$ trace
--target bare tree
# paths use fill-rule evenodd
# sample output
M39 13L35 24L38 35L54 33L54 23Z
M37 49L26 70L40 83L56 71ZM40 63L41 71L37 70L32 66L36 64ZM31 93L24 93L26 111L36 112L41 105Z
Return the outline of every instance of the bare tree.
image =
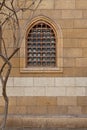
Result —
M4 114L2 122L1 127L2 130L5 128L6 124L7 117L8 113L8 101L9 103L8 97L6 91L7 82L12 68L12 65L10 61L15 54L19 51L20 47L20 41L21 37L20 28L21 28L19 23L18 14L20 11L24 12L28 10L29 10L34 13L38 7L39 5L42 1L43 0L31 0L31 3L29 5L27 4L28 0L24 0L23 2L24 3L19 6L15 6L15 2L16 3L21 0L0 0L0 59L4 60L3 61L3 63L0 69L0 78L2 85L2 93L5 103L4 110ZM10 37L12 37L13 41L13 42L9 44L12 44L13 46L13 48L10 54L8 54L8 50L6 45L7 43L5 39L4 38L4 29L5 29L7 24L9 24L10 29L11 27L12 35L10 36L9 34L9 38ZM4 72L5 69L5 74Z

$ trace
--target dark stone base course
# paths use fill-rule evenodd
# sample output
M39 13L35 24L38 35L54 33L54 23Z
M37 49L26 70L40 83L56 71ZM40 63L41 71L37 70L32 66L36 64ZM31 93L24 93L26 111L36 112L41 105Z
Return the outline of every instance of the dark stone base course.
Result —
M30 128L26 127L28 128L6 128L3 130L87 130L87 128Z
M31 116L33 117L25 116L8 116L6 128L3 130L87 130L87 117L75 117L67 116L69 117L63 116L59 117L55 116L57 117L53 116L54 117L50 116L52 117L39 116L35 117ZM1 120L1 117L0 119ZM1 121L0 122L1 124Z

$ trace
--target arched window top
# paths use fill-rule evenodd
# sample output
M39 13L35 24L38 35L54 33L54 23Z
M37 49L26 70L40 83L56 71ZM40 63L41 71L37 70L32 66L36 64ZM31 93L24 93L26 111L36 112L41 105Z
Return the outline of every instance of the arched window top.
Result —
M57 27L55 23L49 18L44 16L39 16L34 18L33 18L28 26L27 32L29 32L30 29L37 24L41 23L41 22L47 25L54 30L55 33L57 33L56 29L61 27Z
M26 66L29 67L31 66L36 67L55 67L56 65L56 40L55 31L54 31L52 26L48 22L41 20L37 21L36 23L32 24L32 26L28 29L27 33L26 42L26 53L27 51L26 55L27 59L26 60Z

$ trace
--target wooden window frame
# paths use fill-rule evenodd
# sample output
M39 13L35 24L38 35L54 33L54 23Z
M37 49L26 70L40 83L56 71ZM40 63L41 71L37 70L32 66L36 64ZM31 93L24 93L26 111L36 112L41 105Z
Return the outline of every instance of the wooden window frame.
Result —
M24 31L26 32L22 33L26 36L22 39L22 42L20 50L20 72L23 73L51 73L49 72L53 73L51 72L56 73L63 72L63 41L62 32L60 26L55 23L54 21L47 17L42 16L38 16L38 17L32 19L29 24L28 24L26 28L28 29ZM26 67L26 41L27 31L31 28L32 28L33 25L39 22L40 22L42 21L46 23L51 26L51 27L55 33L56 43L56 66L54 67Z

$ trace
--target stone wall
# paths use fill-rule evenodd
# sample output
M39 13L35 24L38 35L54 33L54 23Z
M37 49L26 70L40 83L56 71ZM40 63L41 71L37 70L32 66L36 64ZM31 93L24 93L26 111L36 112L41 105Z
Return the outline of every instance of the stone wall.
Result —
M10 96L9 114L38 114L36 115L43 114L87 114L87 77L87 24L87 1L85 0L43 0L38 8L34 13L32 17L32 11L22 12L20 11L18 14L19 20L21 27L25 26L30 17L31 14L32 18L41 15L51 18L54 22L60 26L62 31L63 37L63 72L59 73L20 73L20 54L18 53L11 61L13 66L10 77L8 83L7 87L8 86L7 90L8 96ZM11 45L13 39L9 36L11 33L11 29L7 26L5 31L4 29L4 38L7 42L8 52L9 54L12 49L12 43ZM0 105L1 103L0 112L1 114L3 110L2 108L3 108L2 98L0 98ZM22 6L22 2L24 2L24 0L22 0L17 3L16 2L16 6ZM28 1L29 5L31 1ZM0 89L1 90L1 84ZM1 60L0 63L2 62ZM1 96L1 91L0 94Z

